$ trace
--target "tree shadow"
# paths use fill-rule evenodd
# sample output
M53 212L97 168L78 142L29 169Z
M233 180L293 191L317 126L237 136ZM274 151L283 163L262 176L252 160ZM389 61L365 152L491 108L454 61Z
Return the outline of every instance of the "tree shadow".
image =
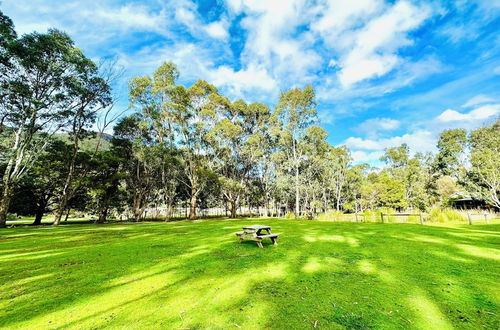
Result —
M346 327L350 328L397 327L424 327L432 324L441 327L498 327L498 297L495 293L495 281L499 263L489 256L491 250L498 251L498 231L490 228L453 228L412 225L328 223L253 219L224 221L124 224L58 228L54 230L20 228L8 233L0 232L0 237L22 235L19 239L0 239L1 327L43 327L85 328L116 327L223 328L231 327L264 328ZM266 243L262 250L253 242L239 243L234 233L244 224L259 222L273 225L273 232L281 233L278 247Z

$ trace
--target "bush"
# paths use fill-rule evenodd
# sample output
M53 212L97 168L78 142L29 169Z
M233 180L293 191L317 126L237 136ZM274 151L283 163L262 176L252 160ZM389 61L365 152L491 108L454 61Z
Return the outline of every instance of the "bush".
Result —
M454 209L448 208L442 209L438 207L433 207L435 208L432 208L429 214L429 221L442 222L466 222L467 220L467 216L459 211Z
M375 210L375 221L377 222L381 222L381 215L382 213L387 214L393 214L397 212L394 209L386 207L382 207ZM384 222L395 222L397 217L393 216L384 216Z
M407 221L410 222L415 222L420 223L420 218L419 214L417 214L413 216L408 216ZM424 221L424 218L423 219Z
M344 216L343 212L334 210L331 210L324 213L322 213L317 216L317 220L322 220L337 221L342 220L343 215Z
M363 222L375 222L377 221L376 217L375 212L372 211L367 209L362 213L363 215ZM380 219L379 220L380 222Z
M289 212L283 217L286 219L295 219L296 217L294 212Z

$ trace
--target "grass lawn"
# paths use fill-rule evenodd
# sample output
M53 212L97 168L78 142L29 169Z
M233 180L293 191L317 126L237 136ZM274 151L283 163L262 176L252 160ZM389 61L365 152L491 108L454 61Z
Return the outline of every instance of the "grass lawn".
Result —
M250 219L246 220L213 220L189 222L89 225L70 225L55 227L0 229L0 328L172 328L197 329L270 328L291 329L320 328L433 328L500 329L500 290L498 284L500 269L500 224L485 225L423 226L411 224L340 223L308 221ZM247 224L269 224L275 232L281 234L278 247L267 244L260 250L254 242L238 244L234 233Z

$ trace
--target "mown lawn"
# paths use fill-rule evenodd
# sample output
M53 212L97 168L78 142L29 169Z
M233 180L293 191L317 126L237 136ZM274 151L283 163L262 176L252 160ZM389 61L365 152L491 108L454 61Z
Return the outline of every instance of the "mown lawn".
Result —
M0 327L5 328L161 328L207 329L258 328L296 329L313 328L475 328L499 329L500 325L500 291L498 282L500 271L500 225L421 226L412 224L335 223L330 222L250 219L246 220L213 220L190 222L92 225L71 225L56 227L0 229ZM270 224L275 232L281 234L278 246L266 245L260 250L253 242L238 244L234 233L245 224Z

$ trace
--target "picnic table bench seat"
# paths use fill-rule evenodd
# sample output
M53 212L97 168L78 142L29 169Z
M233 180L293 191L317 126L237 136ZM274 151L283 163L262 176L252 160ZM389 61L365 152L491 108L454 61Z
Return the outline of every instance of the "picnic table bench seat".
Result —
M272 240L273 245L277 245L277 240L279 236L278 234L272 234L270 231L270 227L264 226L252 226L250 227L245 227L243 232L238 232L234 234L239 237L240 243L244 240L250 240L255 241L260 248L263 248L262 241L264 238L268 238ZM267 231L267 234L260 233L262 230Z
M264 235L257 235L257 237L264 238L278 238L279 235L277 234L266 234Z

